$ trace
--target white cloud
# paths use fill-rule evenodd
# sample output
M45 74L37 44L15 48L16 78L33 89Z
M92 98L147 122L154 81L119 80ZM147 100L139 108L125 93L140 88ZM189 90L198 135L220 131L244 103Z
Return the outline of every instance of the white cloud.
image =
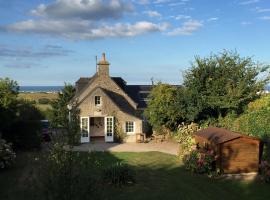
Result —
M270 20L270 16L262 16L264 17L259 17L259 19L264 20Z
M247 26L252 24L253 23L248 21L244 21L240 23L242 24L240 25Z
M133 0L134 3L145 5L150 3L150 1L148 0Z
M182 27L177 28L167 33L169 36L186 35L190 35L194 32L201 28L202 26L203 28L203 23L200 21L194 20L191 20L184 22L182 26Z
M257 13L259 13L270 12L270 8L264 8L256 7L255 9Z
M210 21L208 22L212 21L216 21L220 18L214 17L207 19L207 21Z
M191 19L191 16L185 15L178 15L176 16L172 16L172 18L174 18L176 20L189 19Z
M159 12L150 10L146 11L143 12L150 17L161 17L162 16Z
M156 4L167 3L168 3L172 0L156 0L152 3Z
M34 33L52 35L60 36L71 39L90 40L112 37L128 37L140 35L152 32L159 32L163 31L167 29L169 25L167 23L157 24L145 21L137 22L133 24L127 23L118 23L111 25L106 24L98 25L88 21L84 20L41 20L37 21L31 20L27 20L29 21L24 21L13 24L6 27L6 31L29 33Z
M247 5L257 3L261 1L259 0L246 0L248 1L243 1L238 4L242 5Z
M31 14L36 16L43 17L62 19L69 18L78 18L86 20L97 20L111 18L120 18L124 13L129 12L133 10L132 4L125 2L121 0L57 0L49 5L41 4L35 9L31 10Z

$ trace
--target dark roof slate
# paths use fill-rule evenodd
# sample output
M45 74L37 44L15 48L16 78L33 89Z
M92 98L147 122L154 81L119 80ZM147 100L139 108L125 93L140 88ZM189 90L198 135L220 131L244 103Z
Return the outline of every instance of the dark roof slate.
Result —
M122 90L126 92L126 93L134 102L138 104L138 108L141 109L142 109L146 108L147 104L147 98L153 86L151 85L127 85L125 80L120 77L111 77L111 78ZM76 80L77 90L78 88L77 95L78 95L84 90L86 86L93 78L94 77L81 77L77 82Z

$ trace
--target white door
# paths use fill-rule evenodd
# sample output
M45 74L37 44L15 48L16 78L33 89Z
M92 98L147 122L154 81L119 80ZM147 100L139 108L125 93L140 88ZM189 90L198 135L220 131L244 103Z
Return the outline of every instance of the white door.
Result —
M90 141L89 132L90 134L89 118L90 117L81 117L81 143L87 143Z
M114 118L110 116L111 117L106 117L104 118L105 122L105 142L113 142L114 140L113 141L114 135Z

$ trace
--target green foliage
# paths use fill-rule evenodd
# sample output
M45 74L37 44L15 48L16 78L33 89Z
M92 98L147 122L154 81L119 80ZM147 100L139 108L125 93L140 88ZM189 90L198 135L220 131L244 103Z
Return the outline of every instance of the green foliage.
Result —
M215 164L216 158L215 154L213 150L199 149L201 150L196 149L191 151L190 154L185 155L184 160L183 158L184 164L186 169L194 173L203 174L211 174L214 170L215 172Z
M0 78L0 125L0 134L6 130L7 128L11 126L16 117L17 102L17 98L19 87L17 83L17 82L14 81L7 78Z
M266 161L261 161L260 166L260 172L262 181L267 182L269 183L270 181L270 164Z
M68 84L66 84L62 91L58 94L58 98L52 102L52 111L50 112L51 122L52 127L65 129L67 133L68 143L68 144L73 145L78 143L79 141L80 124L79 113L80 112L77 107L77 103L73 101L72 100L75 95L75 89L72 85ZM69 111L67 107L67 104L72 105L72 109ZM70 120L69 117L69 113L70 115Z
M147 107L144 113L147 118L154 129L158 129L163 126L170 129L175 129L179 120L178 111L175 107L175 98L177 94L177 88L173 86L167 84L158 83L151 91L150 95L150 99L147 104Z
M105 183L114 185L115 186L120 187L126 185L135 183L135 172L126 164L119 162L116 163L104 169L103 174L103 179Z
M14 164L16 156L16 155L11 146L13 146L9 143L6 143L6 141L2 139L0 139L0 170L3 169L10 167Z
M38 98L38 103L41 104L49 104L50 103L50 99L46 98L40 98L39 100Z
M0 78L0 135L9 142L13 143L14 148L18 149L19 148L29 149L39 147L41 142L40 139L40 127L39 120L43 119L43 117L39 110L29 101L18 99L18 93L19 87L16 81L11 80L7 78L4 79Z
M93 172L90 163L92 161L90 153L88 157L82 158L79 153L76 153L70 150L66 150L61 144L55 143L49 153L49 155L45 155L41 162L37 179L38 185L39 189L45 198L45 199L52 200L58 199L61 200L76 200L83 199L92 195L96 197L97 194L94 194L96 183L93 177Z
M195 99L188 108L191 112L189 118L198 121L210 118L217 118L220 116L224 117L227 113L234 112L238 114L242 113L249 102L257 98L257 92L262 91L265 85L269 81L269 77L262 79L257 79L259 74L267 69L265 66L261 66L253 62L251 57L243 58L236 52L225 51L220 54L212 55L206 58L195 57L195 61L192 65L191 69L187 71L184 77L184 85L187 89L189 94L189 99Z
M196 145L195 141L192 135L200 129L198 125L194 123L189 124L181 123L183 124L179 125L177 130L173 135L174 139L179 143L179 152L178 152L181 159L183 159L185 155L189 154L192 150L196 149Z

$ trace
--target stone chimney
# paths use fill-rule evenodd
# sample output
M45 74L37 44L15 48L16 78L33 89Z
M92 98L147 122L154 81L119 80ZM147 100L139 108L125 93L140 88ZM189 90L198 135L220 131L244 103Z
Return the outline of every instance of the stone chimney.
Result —
M97 68L97 74L100 76L109 76L109 67L110 63L107 61L106 60L105 52L104 54L103 52L101 60L97 63L98 67Z

